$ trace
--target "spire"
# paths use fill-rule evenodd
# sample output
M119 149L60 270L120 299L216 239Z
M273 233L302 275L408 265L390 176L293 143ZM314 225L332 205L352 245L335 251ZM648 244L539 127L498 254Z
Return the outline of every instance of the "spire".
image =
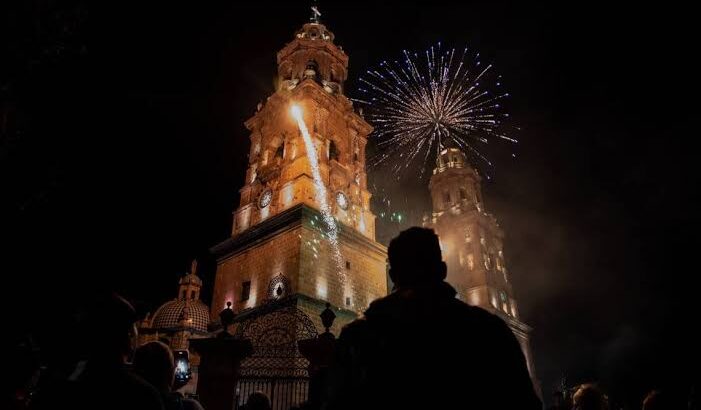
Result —
M179 299L184 300L195 300L199 298L199 294L202 284L202 280L196 275L197 269L197 261L193 260L191 264L190 272L183 276L179 281Z
M317 4L317 0L313 0L312 6L310 8L312 13L310 18L310 22L315 24L319 24L320 20L321 12L320 12Z

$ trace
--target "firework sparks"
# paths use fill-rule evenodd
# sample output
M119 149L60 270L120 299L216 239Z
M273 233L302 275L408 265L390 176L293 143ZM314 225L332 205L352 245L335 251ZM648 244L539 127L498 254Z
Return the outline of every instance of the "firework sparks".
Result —
M338 239L339 229L328 202L327 190L322 178L319 168L319 163L314 143L303 119L301 107L297 105L291 105L291 113L299 128L303 138L312 173L312 177L314 181L316 201L319 205L322 217L327 229L326 236L333 250L333 259L336 264L338 273L343 283L345 283L345 276L343 272L343 259L340 250ZM317 249L318 241L312 247L315 258L319 257Z
M500 76L495 74L492 65L481 65L478 53L474 54L466 47L461 52L454 49L443 51L439 43L420 54L403 51L401 61L383 61L377 69L368 70L365 77L360 78L360 98L354 100L366 108L366 117L374 127L378 153L368 161L371 167L388 164L398 179L416 159L423 162L419 168L422 177L429 160L447 146L454 145L491 167L491 162L478 148L494 138L515 144L517 140L507 134L503 122L509 115L503 111L501 102L510 95L501 91Z

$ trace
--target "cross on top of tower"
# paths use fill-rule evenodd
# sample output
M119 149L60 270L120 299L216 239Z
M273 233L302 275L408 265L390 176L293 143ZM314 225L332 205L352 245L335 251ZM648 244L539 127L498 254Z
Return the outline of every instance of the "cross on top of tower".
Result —
M312 12L312 14L309 20L313 23L318 24L320 23L320 19L321 13L319 10L316 0L314 0L311 7L310 8Z
M202 286L202 281L197 275L197 268L198 264L196 259L193 259L190 269L189 273L186 274L180 279L179 284L185 286L193 285L198 286Z

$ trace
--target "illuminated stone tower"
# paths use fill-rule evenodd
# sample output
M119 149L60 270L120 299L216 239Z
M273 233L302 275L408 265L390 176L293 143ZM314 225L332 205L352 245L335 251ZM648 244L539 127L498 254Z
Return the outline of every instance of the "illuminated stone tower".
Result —
M461 300L499 315L509 326L517 337L526 358L531 377L537 386L529 339L531 328L520 320L509 274L504 262L503 249L503 233L496 220L493 216L485 212L480 185L481 179L476 170L469 165L462 151L456 148L448 148L441 152L429 184L433 209L432 218L425 221L425 225L434 229L440 238L444 259L448 266L448 282L455 287Z
M313 17L277 55L278 70L276 90L245 124L250 133L250 151L246 177L240 192L240 203L234 213L232 237L211 249L217 258L217 269L211 309L213 317L231 301L235 311L254 317L259 313L276 311L276 306L293 307L296 321L302 326L311 322L318 330L322 330L318 315L328 300L336 309L337 319L332 330L337 330L369 305L371 301L386 294L386 249L375 241L375 217L370 210L365 167L365 147L372 128L353 109L351 102L342 92L347 75L348 57L334 42L334 36L318 19L318 13L315 8ZM291 114L292 105L300 107L304 124L308 130L318 161L317 171L326 194L324 198L318 198L319 184L314 181L314 161L307 151L300 127ZM324 208L338 221L338 240L331 239L321 213ZM335 241L340 252L340 260L335 259Z

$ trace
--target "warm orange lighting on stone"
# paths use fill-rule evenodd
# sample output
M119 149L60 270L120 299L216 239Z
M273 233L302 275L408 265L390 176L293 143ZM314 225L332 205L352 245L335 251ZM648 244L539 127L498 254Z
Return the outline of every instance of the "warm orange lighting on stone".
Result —
M367 185L365 149L372 128L354 109L352 102L343 94L343 83L347 76L348 57L333 42L333 34L320 24L306 24L289 44L277 54L277 88L245 123L250 139L247 176L240 188L239 202L234 213L233 237L216 246L217 267L211 312L218 314L226 300L240 295L244 281L251 281L248 301L237 301L238 309L258 308L268 301L272 282L282 275L289 283L289 296L300 295L330 303L336 307L360 311L366 308L371 295L377 297L387 294L386 265L386 249L375 241L375 217L370 209L371 194ZM345 260L359 268L350 274L345 267ZM296 303L305 310L309 307L300 298ZM319 314L306 311L314 321ZM344 318L335 322L342 327ZM346 196L339 201L338 192Z

